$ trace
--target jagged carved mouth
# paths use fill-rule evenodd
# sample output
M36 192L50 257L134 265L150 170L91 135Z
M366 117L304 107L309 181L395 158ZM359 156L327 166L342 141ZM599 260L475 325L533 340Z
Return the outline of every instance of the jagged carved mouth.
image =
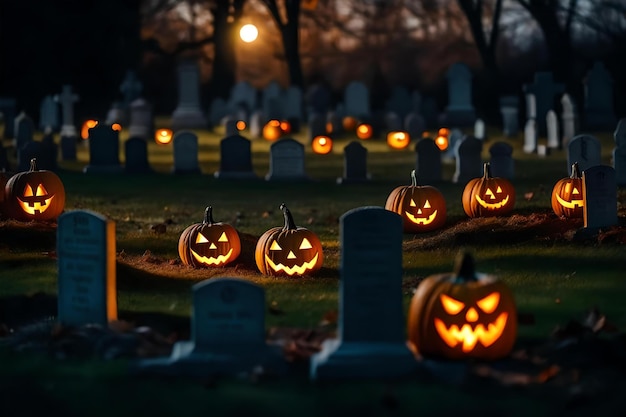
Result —
M481 323L474 328L469 324L463 324L460 329L456 324L449 327L441 320L437 318L434 319L435 327L440 337L449 347L453 348L462 343L462 352L467 353L472 351L479 341L484 347L488 347L497 341L501 336L506 326L508 318L508 313L502 312L493 323L489 323L486 327Z
M568 202L562 199L560 196L556 195L557 200L561 206L562 206L569 209L582 208L584 204L584 200L572 200Z
M406 211L405 210L405 214L410 221L416 224L427 225L433 222L436 217L437 213L436 209L430 216L426 217L421 217L423 218L413 216L413 215Z
M277 272L283 271L287 274L291 276L295 274L299 275L304 274L307 270L311 270L317 264L318 256L317 252L314 257L308 262L303 263L302 266L296 265L289 267L281 263L275 264L266 253L265 260L274 271Z
M232 247L226 254L215 257L210 257L202 256L197 253L191 248L191 252L194 258L200 263L213 266L219 266L226 263L229 259L233 251Z
M475 197L481 206L490 210L500 209L501 208L507 204L509 200L509 196L507 195L504 199L497 203L488 203L482 199L477 195Z
M40 214L44 212L49 208L50 204L54 197L55 196L51 196L51 197L42 201L38 201L28 202L24 201L17 197L17 199L22 210L26 213L31 215Z

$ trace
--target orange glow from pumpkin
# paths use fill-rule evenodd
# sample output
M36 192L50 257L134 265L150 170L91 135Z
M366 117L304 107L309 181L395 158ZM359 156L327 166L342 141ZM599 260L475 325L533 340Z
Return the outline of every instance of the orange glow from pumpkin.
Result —
M425 131L423 132L422 133L422 138L428 138L430 137L430 133L429 131Z
M90 120L85 121L81 129L81 137L84 141L85 140L89 138L89 129L90 129L98 125L98 121L90 119Z
M357 119L351 116L347 116L343 118L342 123L343 127L346 132L350 132L355 130L357 126Z
M410 138L407 132L400 131L392 131L387 134L387 143L391 148L396 149L404 149L408 147L410 143Z
M236 122L236 127L238 131L242 131L246 129L246 125L245 121L241 120L240 120Z
M291 131L291 124L287 121L281 121L280 123L280 127L284 135L285 134L289 134Z
M448 128L440 128L438 131L438 136L443 136L447 138L448 137L449 137L450 132Z
M333 126L331 122L327 122L326 125L326 133L328 134L332 134L333 130Z
M333 142L331 138L327 136L316 136L312 142L312 147L313 151L317 154L327 154L331 152L333 146Z
M113 131L118 131L118 132L122 130L122 126L118 123L113 123L111 127Z
M168 129L158 129L155 134L155 142L159 144L169 144L172 140L173 133L172 130Z
M283 131L281 128L281 124L278 120L272 119L264 126L263 131L263 136L266 140L273 141L277 140L283 135Z
M448 141L447 137L443 136L437 136L436 140L435 138L435 143L437 146L441 151L445 151L448 147Z
M373 134L373 130L371 126L367 124L361 124L356 128L356 133L357 137L363 140L366 140L371 138Z

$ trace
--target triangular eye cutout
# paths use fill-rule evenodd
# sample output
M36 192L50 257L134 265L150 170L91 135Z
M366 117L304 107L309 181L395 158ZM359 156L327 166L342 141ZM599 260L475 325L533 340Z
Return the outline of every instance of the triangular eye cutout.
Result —
M489 314L493 312L498 307L500 299L500 293L494 292L478 301L477 302L478 307L486 313Z
M579 194L579 189L578 191L577 187L574 187L573 192L572 190L572 194L577 195Z
M225 233L224 231L219 238L218 241L219 242L228 242L228 238Z
M207 243L208 241L205 236L201 233L198 233L196 237L196 243Z
M282 250L281 246L276 242L278 241L273 241L270 247L270 250Z
M44 196L48 195L47 191L42 184L39 184L37 188L36 195L37 196Z
M502 190L500 186L498 186L496 192L497 193L502 193Z
M304 238L302 241L301 245L300 245L299 249L311 249L312 247L311 243L309 241L307 238Z
M492 199L496 198L495 197L494 193L492 192L490 188L489 187L485 193L485 195L491 198Z
M457 300L444 294L440 294L440 298L442 305L447 313L451 315L455 315L459 313L466 305L462 302Z
M27 184L24 190L23 196L26 197L32 197L33 195L33 190L29 183Z
M412 198L410 201L410 206L412 207L416 207L416 204Z
M426 200L425 204L424 204L423 208L428 209L432 208L431 207L430 202L429 204L429 200Z

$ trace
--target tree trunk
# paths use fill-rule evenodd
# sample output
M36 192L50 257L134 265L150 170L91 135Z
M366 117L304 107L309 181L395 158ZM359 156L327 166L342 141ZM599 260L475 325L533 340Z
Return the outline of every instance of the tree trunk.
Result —
M228 2L222 1L218 1L213 11L214 21L214 49L213 68L211 80L208 84L208 97L213 98L220 97L224 99L228 98L231 90L235 83L236 62L234 51L236 39L236 24L238 16L242 9L236 10L229 23L229 7ZM233 3L241 4L241 0Z

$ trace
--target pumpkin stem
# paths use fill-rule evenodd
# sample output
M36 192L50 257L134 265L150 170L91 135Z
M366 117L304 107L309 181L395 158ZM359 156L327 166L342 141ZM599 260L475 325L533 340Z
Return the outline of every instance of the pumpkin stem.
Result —
M470 281L476 281L477 279L475 272L475 265L473 257L470 253L465 251L461 251L457 256L455 262L454 272L456 276L456 280L465 282Z
M205 210L205 214L203 222L203 224L213 225L215 222L212 216L212 206L207 206Z
M280 210L282 210L284 217L285 222L284 225L283 229L284 231L289 230L293 230L297 229L297 227L289 210L283 202L280 206Z
M30 161L30 171L37 171L36 162L36 158L32 158Z
M412 186L417 186L416 170L412 170L411 173Z
M571 174L570 178L572 179L576 179L581 178L581 173L578 164L578 162L576 162L572 164L571 170Z
M490 163L489 162L485 162L484 165L484 177L482 178L487 179L492 178L490 167Z

